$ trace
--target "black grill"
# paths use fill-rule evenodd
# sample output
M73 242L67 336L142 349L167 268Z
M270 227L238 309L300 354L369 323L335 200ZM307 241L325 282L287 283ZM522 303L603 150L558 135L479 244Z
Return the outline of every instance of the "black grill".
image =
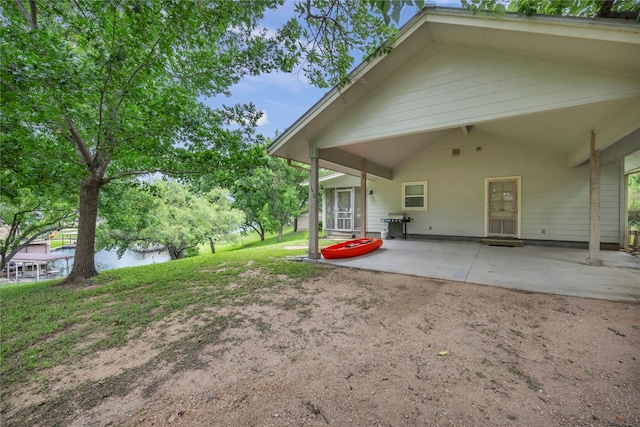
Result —
M407 223L411 222L412 218L407 216L405 212L396 212L394 213L389 213L387 218L382 218L381 221L388 224L388 237L392 239L398 237L402 237L405 241L407 238Z

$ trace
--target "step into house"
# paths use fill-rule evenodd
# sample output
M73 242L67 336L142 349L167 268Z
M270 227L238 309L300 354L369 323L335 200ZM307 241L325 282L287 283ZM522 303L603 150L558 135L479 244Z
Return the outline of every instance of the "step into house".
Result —
M350 232L333 231L329 231L327 234L327 238L330 239L345 240L350 239L354 239L358 237L360 237L358 232L357 234Z
M483 245L494 246L520 247L524 247L524 243L522 240L506 238L485 238L481 240Z

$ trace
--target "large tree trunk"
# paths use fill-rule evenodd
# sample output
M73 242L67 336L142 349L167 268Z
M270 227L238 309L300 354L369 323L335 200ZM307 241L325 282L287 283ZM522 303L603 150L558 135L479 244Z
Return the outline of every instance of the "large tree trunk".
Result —
M86 283L88 279L98 275L94 260L96 228L99 194L103 183L91 175L82 180L81 186L79 204L79 217L77 239L73 268L69 275L62 283L67 284Z
M213 255L214 254L216 253L215 248L215 246L214 239L210 237L209 239L211 251Z
M175 260L184 258L184 245L180 245L180 247L179 247L172 243L168 243L166 246L166 249L169 255L171 260Z
M278 236L277 240L278 242L282 242L283 234L283 225L280 225L278 231Z

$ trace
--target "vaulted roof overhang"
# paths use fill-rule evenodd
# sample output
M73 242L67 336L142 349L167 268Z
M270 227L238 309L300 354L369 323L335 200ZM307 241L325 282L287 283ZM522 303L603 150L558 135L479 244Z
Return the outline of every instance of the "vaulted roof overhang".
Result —
M458 9L424 9L406 24L397 36L390 54L361 63L350 75L350 83L341 89L333 88L268 147L269 154L309 164L311 152L317 153L320 167L358 176L366 163L367 177L392 179L394 170L411 157L454 132L486 132L516 143L556 152L565 157L568 168L580 165L589 158L591 129L595 130L597 149L603 152L603 160L615 161L640 148L640 27L636 23L610 19L590 19L509 14L500 19L475 16ZM403 92L403 79L425 77L425 98L417 101ZM499 83L490 80L497 72L501 73ZM467 98L457 100L456 96L469 93ZM541 83L539 76L550 77Z

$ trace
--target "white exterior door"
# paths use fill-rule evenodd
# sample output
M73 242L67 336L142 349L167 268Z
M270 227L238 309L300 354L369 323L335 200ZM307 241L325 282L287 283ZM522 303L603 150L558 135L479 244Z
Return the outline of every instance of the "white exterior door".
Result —
M499 237L518 238L520 234L520 177L504 177L502 178L487 178L485 181L485 191L486 227L485 235L488 237Z
M352 231L353 214L352 203L352 189L336 189L336 206L335 210L336 214L336 230Z

